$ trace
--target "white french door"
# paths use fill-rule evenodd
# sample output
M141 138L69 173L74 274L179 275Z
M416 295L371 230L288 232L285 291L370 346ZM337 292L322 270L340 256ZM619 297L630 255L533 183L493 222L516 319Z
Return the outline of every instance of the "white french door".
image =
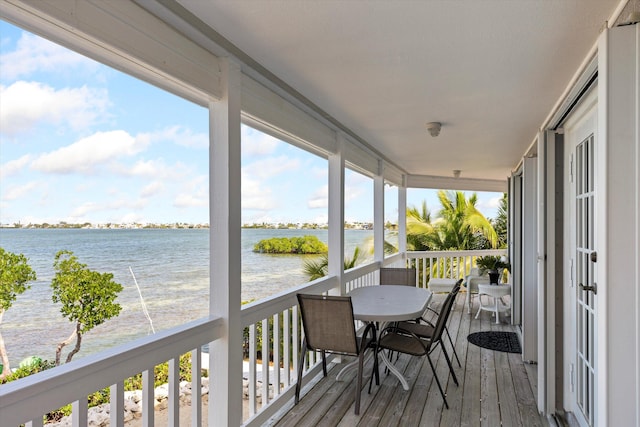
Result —
M566 141L565 152L567 179L565 206L565 232L568 236L565 257L568 264L570 277L565 280L566 302L565 310L569 315L565 333L570 344L567 353L569 389L565 400L581 426L593 426L596 418L597 398L596 392L597 346L597 285L595 280L597 264L596 239L596 142L597 110L595 104L595 95L589 96L578 109L568 120L565 127Z

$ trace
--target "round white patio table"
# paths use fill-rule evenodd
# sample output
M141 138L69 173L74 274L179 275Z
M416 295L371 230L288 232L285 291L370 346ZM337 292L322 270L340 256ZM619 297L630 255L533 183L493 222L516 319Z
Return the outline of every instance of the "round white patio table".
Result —
M487 284L478 284L479 306L478 311L475 317L477 319L481 310L485 310L494 312L496 317L496 324L499 324L499 312L509 310L511 306L506 304L502 301L502 297L506 296L511 294L511 284L505 284L495 285ZM482 295L492 297L494 301L494 305L483 305L482 300ZM503 306L498 306L500 302Z
M354 319L366 322L379 322L382 330L385 323L416 319L422 316L431 301L432 292L426 289L400 285L377 285L358 288L346 294L351 297ZM390 371L399 379L405 391L409 390L408 383L403 376L387 358L385 352L380 352L381 358ZM351 367L350 363L335 378L340 381L341 376Z
M378 322L383 323L416 319L422 316L431 301L432 292L426 289L411 286L395 285L380 285L376 286L368 286L354 289L346 295L351 297L354 315L355 319L368 322Z

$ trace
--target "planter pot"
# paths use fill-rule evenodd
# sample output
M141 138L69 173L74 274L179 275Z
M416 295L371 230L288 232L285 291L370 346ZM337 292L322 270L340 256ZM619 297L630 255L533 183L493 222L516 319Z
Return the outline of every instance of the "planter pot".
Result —
M498 283L500 274L499 273L497 270L490 270L486 273L488 273L490 281L490 284L495 285L499 284Z

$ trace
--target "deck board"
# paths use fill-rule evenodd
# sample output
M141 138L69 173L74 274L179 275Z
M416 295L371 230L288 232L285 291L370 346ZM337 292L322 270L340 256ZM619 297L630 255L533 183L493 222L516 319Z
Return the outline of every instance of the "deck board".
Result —
M452 361L460 386L455 385L440 349L435 350L431 356L446 394L450 409L445 408L430 367L426 357L419 358L402 355L395 364L404 374L410 386L410 391L404 391L398 380L392 375L386 375L381 368L379 386L373 385L371 395L367 393L372 369L372 357L365 362L360 415L354 415L355 371L346 375L343 381L335 381L336 374L351 359L347 358L340 364L332 366L327 377L320 380L302 397L300 403L272 424L279 427L288 426L319 426L330 427L377 426L382 427L405 426L544 426L547 422L538 414L535 402L535 366L525 366L520 355L490 351L468 343L467 334L483 330L495 330L514 331L513 327L507 323L508 317L501 316L501 323L496 325L489 311L483 311L478 319L474 319L477 308L477 298L473 301L472 313L468 315L464 303L465 294L460 294L447 325L462 364L459 368L447 339L444 343Z

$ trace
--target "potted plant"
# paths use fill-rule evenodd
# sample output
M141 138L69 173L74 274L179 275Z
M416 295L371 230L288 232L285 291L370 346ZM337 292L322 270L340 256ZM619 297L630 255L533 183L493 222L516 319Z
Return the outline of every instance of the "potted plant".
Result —
M480 271L480 274L485 274L486 272L489 276L491 284L497 284L500 276L504 269L510 270L510 265L506 256L496 256L488 255L490 256L478 257L476 260L476 264Z

